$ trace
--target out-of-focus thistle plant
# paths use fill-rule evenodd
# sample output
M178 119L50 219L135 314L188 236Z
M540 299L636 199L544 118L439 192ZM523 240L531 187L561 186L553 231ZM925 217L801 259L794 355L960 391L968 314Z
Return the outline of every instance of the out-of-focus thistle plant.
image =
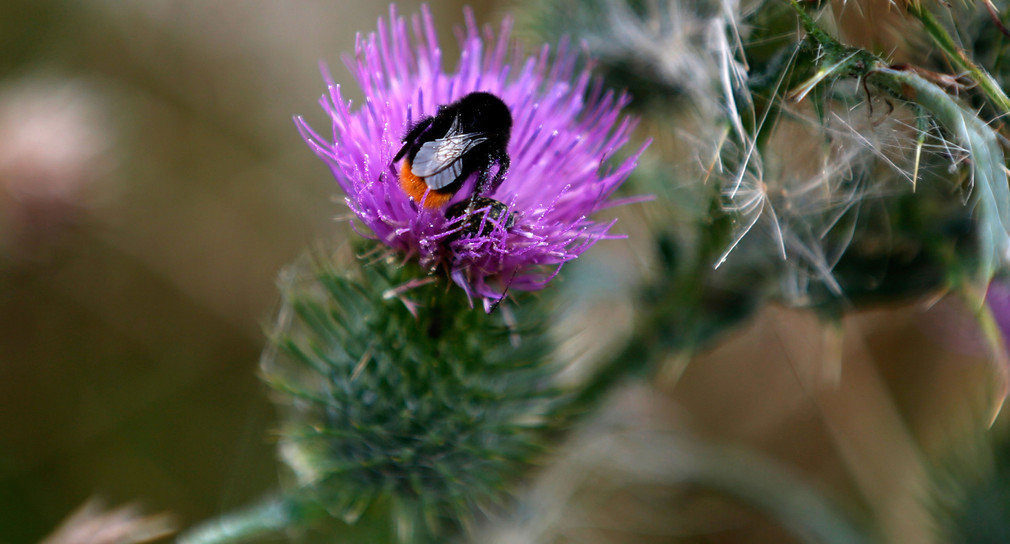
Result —
M902 175L908 176L912 191L916 189L922 165L932 154L954 161L946 176L932 176L931 183L942 183L945 177L953 177L949 185L962 191L967 212L972 213L977 247L973 255L962 255L958 262L946 262L952 271L945 279L953 285L969 286L972 281L981 294L996 271L1005 265L1008 257L1008 228L1010 224L1010 199L1003 151L998 142L998 134L974 107L955 96L963 85L955 78L914 66L889 64L883 59L862 51L844 47L826 35L805 12L799 11L810 38L815 43L823 59L812 77L794 92L794 98L802 98L809 89L825 80L856 76L864 83L886 93L889 106L899 105L910 109L916 116L916 124L907 141L914 142L913 167L909 170L890 160ZM1002 90L990 96L1002 110ZM914 11L928 14L918 6ZM989 76L978 74L987 81ZM990 88L980 83L982 89Z
M845 45L814 21L820 16L828 29L834 13L798 3L678 2L634 2L603 0L581 3L558 1L536 3L541 20L562 12L570 14L561 30L587 42L611 85L630 89L633 106L647 112L660 156L637 178L648 190L666 197L668 213L659 213L659 226L678 225L666 238L676 240L677 264L690 277L700 275L746 299L769 295L792 304L809 305L836 312L858 303L919 296L945 288L970 288L979 301L990 278L1007 263L1010 202L998 119L1007 112L1005 96L996 81L956 45L933 11L962 15L943 8L910 3L903 19L937 44L935 56L921 55L923 65L891 62L881 53ZM991 35L1003 27L984 15L974 13ZM941 71L946 61L965 70L951 75ZM693 230L667 217L693 217ZM676 201L686 201L695 209L688 212Z
M632 180L639 190L661 196L648 217L657 234L654 252L656 269L643 286L638 324L626 349L608 363L582 393L587 403L633 369L656 368L677 352L692 352L734 326L764 299L815 308L832 319L850 310L886 302L924 300L948 291L960 293L976 311L994 360L1004 361L1003 343L983 302L990 280L1005 270L1010 252L1010 198L1005 161L1006 71L1000 10L988 2L962 4L885 2L895 15L886 25L860 17L867 2L745 2L727 1L544 0L531 3L532 19L543 34L565 33L587 44L609 86L627 88L655 143ZM852 16L877 40L847 44L843 19ZM890 49L869 48L890 41Z
M981 438L978 442L981 446L977 455L982 461L967 462L955 460L946 464L938 473L937 479L945 491L937 501L936 511L949 542L980 543L1007 542L1010 538L1010 441L1005 424L997 426L994 432ZM1005 345L1010 339L1010 284L1003 278L998 278L991 283L986 300L994 324Z

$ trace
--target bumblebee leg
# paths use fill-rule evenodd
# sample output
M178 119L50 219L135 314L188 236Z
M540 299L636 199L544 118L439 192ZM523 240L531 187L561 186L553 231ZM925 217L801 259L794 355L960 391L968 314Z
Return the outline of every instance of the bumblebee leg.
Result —
M504 178L510 166L510 156L505 152L503 151L495 157L494 156L493 162L497 162L498 166L498 169L494 177L491 182L489 192L495 192L504 180ZM490 163L487 168L490 169Z
M418 121L403 138L404 144L394 157L392 161L394 163L398 161L405 156L410 148L416 144L416 140L430 127L434 120L434 117L428 116Z
M478 177L475 183L473 191L468 200L467 213L472 212L477 198L483 196L489 192L493 192L501 182L498 179L497 173L494 180L489 180L489 174L491 166L496 162L495 156L488 156L482 166L478 170Z
M466 213L469 214L473 212L477 198L484 194L489 184L488 181L488 170L489 166L485 166L479 170L478 178L475 183L474 189L468 200L468 204L466 209Z
M391 166L397 162L406 155L408 149L411 145L411 141L405 141L401 148L394 157L391 162Z

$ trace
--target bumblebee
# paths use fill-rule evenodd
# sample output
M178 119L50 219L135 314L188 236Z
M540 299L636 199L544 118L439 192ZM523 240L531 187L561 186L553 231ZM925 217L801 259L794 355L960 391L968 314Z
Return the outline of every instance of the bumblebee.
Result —
M493 221L499 223L504 220L503 227L507 230L515 224L516 213L514 212L503 218L508 211L507 205L497 200L485 197L475 197L469 200L457 202L449 207L446 212L446 218L453 219L462 217L456 226L459 230L449 236L446 241L451 242L461 238L470 238L476 236L483 236L489 234L494 227Z
M393 159L391 167L401 160L398 175L402 189L414 200L430 210L444 208L472 174L478 173L467 210L473 210L476 197L495 191L502 182L510 164L510 159L506 149L511 133L512 119L509 109L499 97L485 92L473 92L450 104L439 106L437 114L423 118L413 125L403 139L403 145ZM497 169L491 178L491 168L497 164Z

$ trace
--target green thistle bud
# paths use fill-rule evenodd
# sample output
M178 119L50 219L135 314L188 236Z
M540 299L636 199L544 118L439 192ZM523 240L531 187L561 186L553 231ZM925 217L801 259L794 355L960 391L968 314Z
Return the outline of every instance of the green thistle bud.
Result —
M354 523L374 504L392 505L393 517L386 527L396 526L401 541L426 540L446 535L472 519L476 508L498 499L508 480L515 478L538 451L538 431L547 424L545 414L557 395L550 384L546 344L535 330L539 319L531 315L533 305L502 309L491 314L472 309L461 290L447 289L444 277L426 276L414 265L401 266L387 259L339 272L323 262L312 263L309 276L286 279L281 317L272 336L275 349L267 351L262 364L265 381L274 389L282 414L279 451L294 475L294 487L286 493L314 503L348 523ZM513 316L517 324L510 327L504 322Z

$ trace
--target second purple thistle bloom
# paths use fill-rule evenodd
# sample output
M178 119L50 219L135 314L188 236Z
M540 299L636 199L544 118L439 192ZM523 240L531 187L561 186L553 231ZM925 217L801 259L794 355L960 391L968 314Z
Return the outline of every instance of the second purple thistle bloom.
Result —
M430 12L425 8L408 22L392 6L388 24L380 19L377 32L357 38L354 58L345 59L365 94L365 103L357 108L342 98L339 86L326 76L329 92L320 103L332 120L332 138L324 138L298 117L295 122L309 146L329 165L359 223L371 231L369 235L431 270L443 269L471 297L481 298L486 310L508 290L538 290L556 275L562 264L573 259L609 233L614 221L598 222L588 217L596 211L619 203L610 198L632 171L644 146L612 168L604 165L627 142L634 122L620 113L628 98L604 90L587 70L577 70L578 55L561 45L551 56L548 46L528 58L510 36L511 21L506 18L496 36L490 27L479 28L469 10L459 36L462 52L455 72L445 72Z

